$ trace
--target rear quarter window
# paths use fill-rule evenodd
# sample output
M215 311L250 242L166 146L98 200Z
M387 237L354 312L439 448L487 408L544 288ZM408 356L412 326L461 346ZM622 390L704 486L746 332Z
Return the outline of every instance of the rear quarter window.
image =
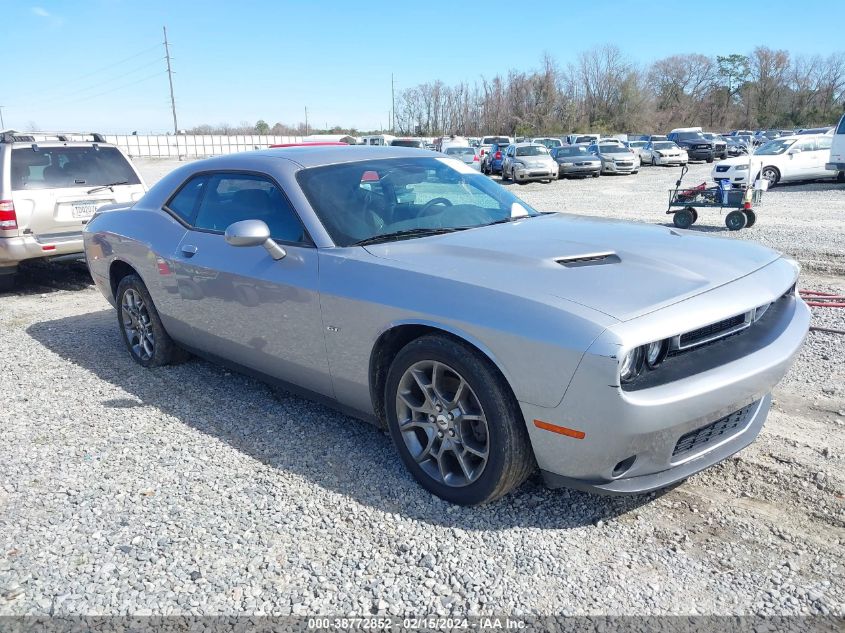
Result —
M837 129L836 132L837 135L841 135L845 134L845 116L844 114L840 121Z

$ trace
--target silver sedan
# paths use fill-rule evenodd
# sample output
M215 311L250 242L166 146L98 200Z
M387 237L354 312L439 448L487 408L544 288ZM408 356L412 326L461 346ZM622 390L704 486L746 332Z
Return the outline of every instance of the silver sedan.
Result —
M810 313L795 291L797 265L768 248L749 242L718 239L668 228L542 213L459 161L408 148L302 147L251 152L190 163L168 174L137 203L100 210L84 229L86 257L97 287L116 309L116 325L132 359L150 369L185 359L188 351L285 387L388 429L404 464L422 486L452 503L484 503L515 489L538 467L548 484L606 493L639 493L671 485L733 454L754 440L767 417L772 389L788 369L807 334Z

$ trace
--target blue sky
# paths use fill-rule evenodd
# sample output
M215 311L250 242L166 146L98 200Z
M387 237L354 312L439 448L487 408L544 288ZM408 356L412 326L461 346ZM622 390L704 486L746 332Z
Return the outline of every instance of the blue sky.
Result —
M180 129L204 123L302 122L306 105L311 126L340 125L369 129L388 124L391 72L395 77L397 91L436 78L448 83L534 68L547 50L564 66L582 51L605 43L617 44L632 60L643 64L674 53L726 54L751 51L757 44L786 49L795 54L827 54L844 48L845 3L838 0L743 2L717 0L657 1L598 0L550 2L534 15L528 8L513 12L513 2L442 0L344 1L200 0L0 0L3 28L1 105L6 127L25 130L33 121L41 129L71 129L143 133L172 129L161 29L166 24L172 45L175 90Z

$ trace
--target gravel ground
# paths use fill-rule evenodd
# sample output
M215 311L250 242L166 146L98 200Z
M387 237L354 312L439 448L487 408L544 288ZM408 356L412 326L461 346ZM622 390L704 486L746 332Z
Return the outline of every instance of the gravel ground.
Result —
M148 372L135 365L122 349L114 314L80 266L30 266L17 291L0 297L0 319L6 332L0 359L0 443L0 614L204 614L231 613L360 614L505 613L514 614L845 614L845 575L843 571L845 468L845 348L842 336L814 332L787 378L776 388L774 409L758 441L734 457L663 494L631 498L600 498L577 492L545 490L536 478L505 499L481 508L455 508L424 492L404 471L386 435L370 426L200 360ZM801 286L844 293L845 185L813 184L775 189L766 196L758 227L729 236L759 240L795 256L806 266ZM663 223L666 191L676 177L676 170L645 168L636 176L511 186L534 206ZM814 324L845 329L845 310L814 309ZM148 162L141 165L150 184L174 165ZM722 231L721 218L703 213L701 230ZM704 181L710 166L694 166L688 183Z

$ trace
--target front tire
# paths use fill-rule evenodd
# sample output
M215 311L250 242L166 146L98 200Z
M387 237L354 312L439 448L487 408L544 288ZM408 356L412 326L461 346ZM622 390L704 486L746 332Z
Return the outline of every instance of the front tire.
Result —
M186 355L173 341L164 329L152 299L143 281L136 274L130 274L121 279L116 292L117 317L122 338L132 359L144 367L156 367L183 360Z
M508 493L523 483L536 467L524 420L514 397L504 379L488 359L468 344L439 335L428 335L412 341L399 352L389 369L384 396L390 434L403 462L414 477L424 488L447 501L462 505L474 505L490 502Z
M763 169L761 176L769 182L768 187L770 188L775 186L779 182L780 176L780 172L774 167L769 166Z

